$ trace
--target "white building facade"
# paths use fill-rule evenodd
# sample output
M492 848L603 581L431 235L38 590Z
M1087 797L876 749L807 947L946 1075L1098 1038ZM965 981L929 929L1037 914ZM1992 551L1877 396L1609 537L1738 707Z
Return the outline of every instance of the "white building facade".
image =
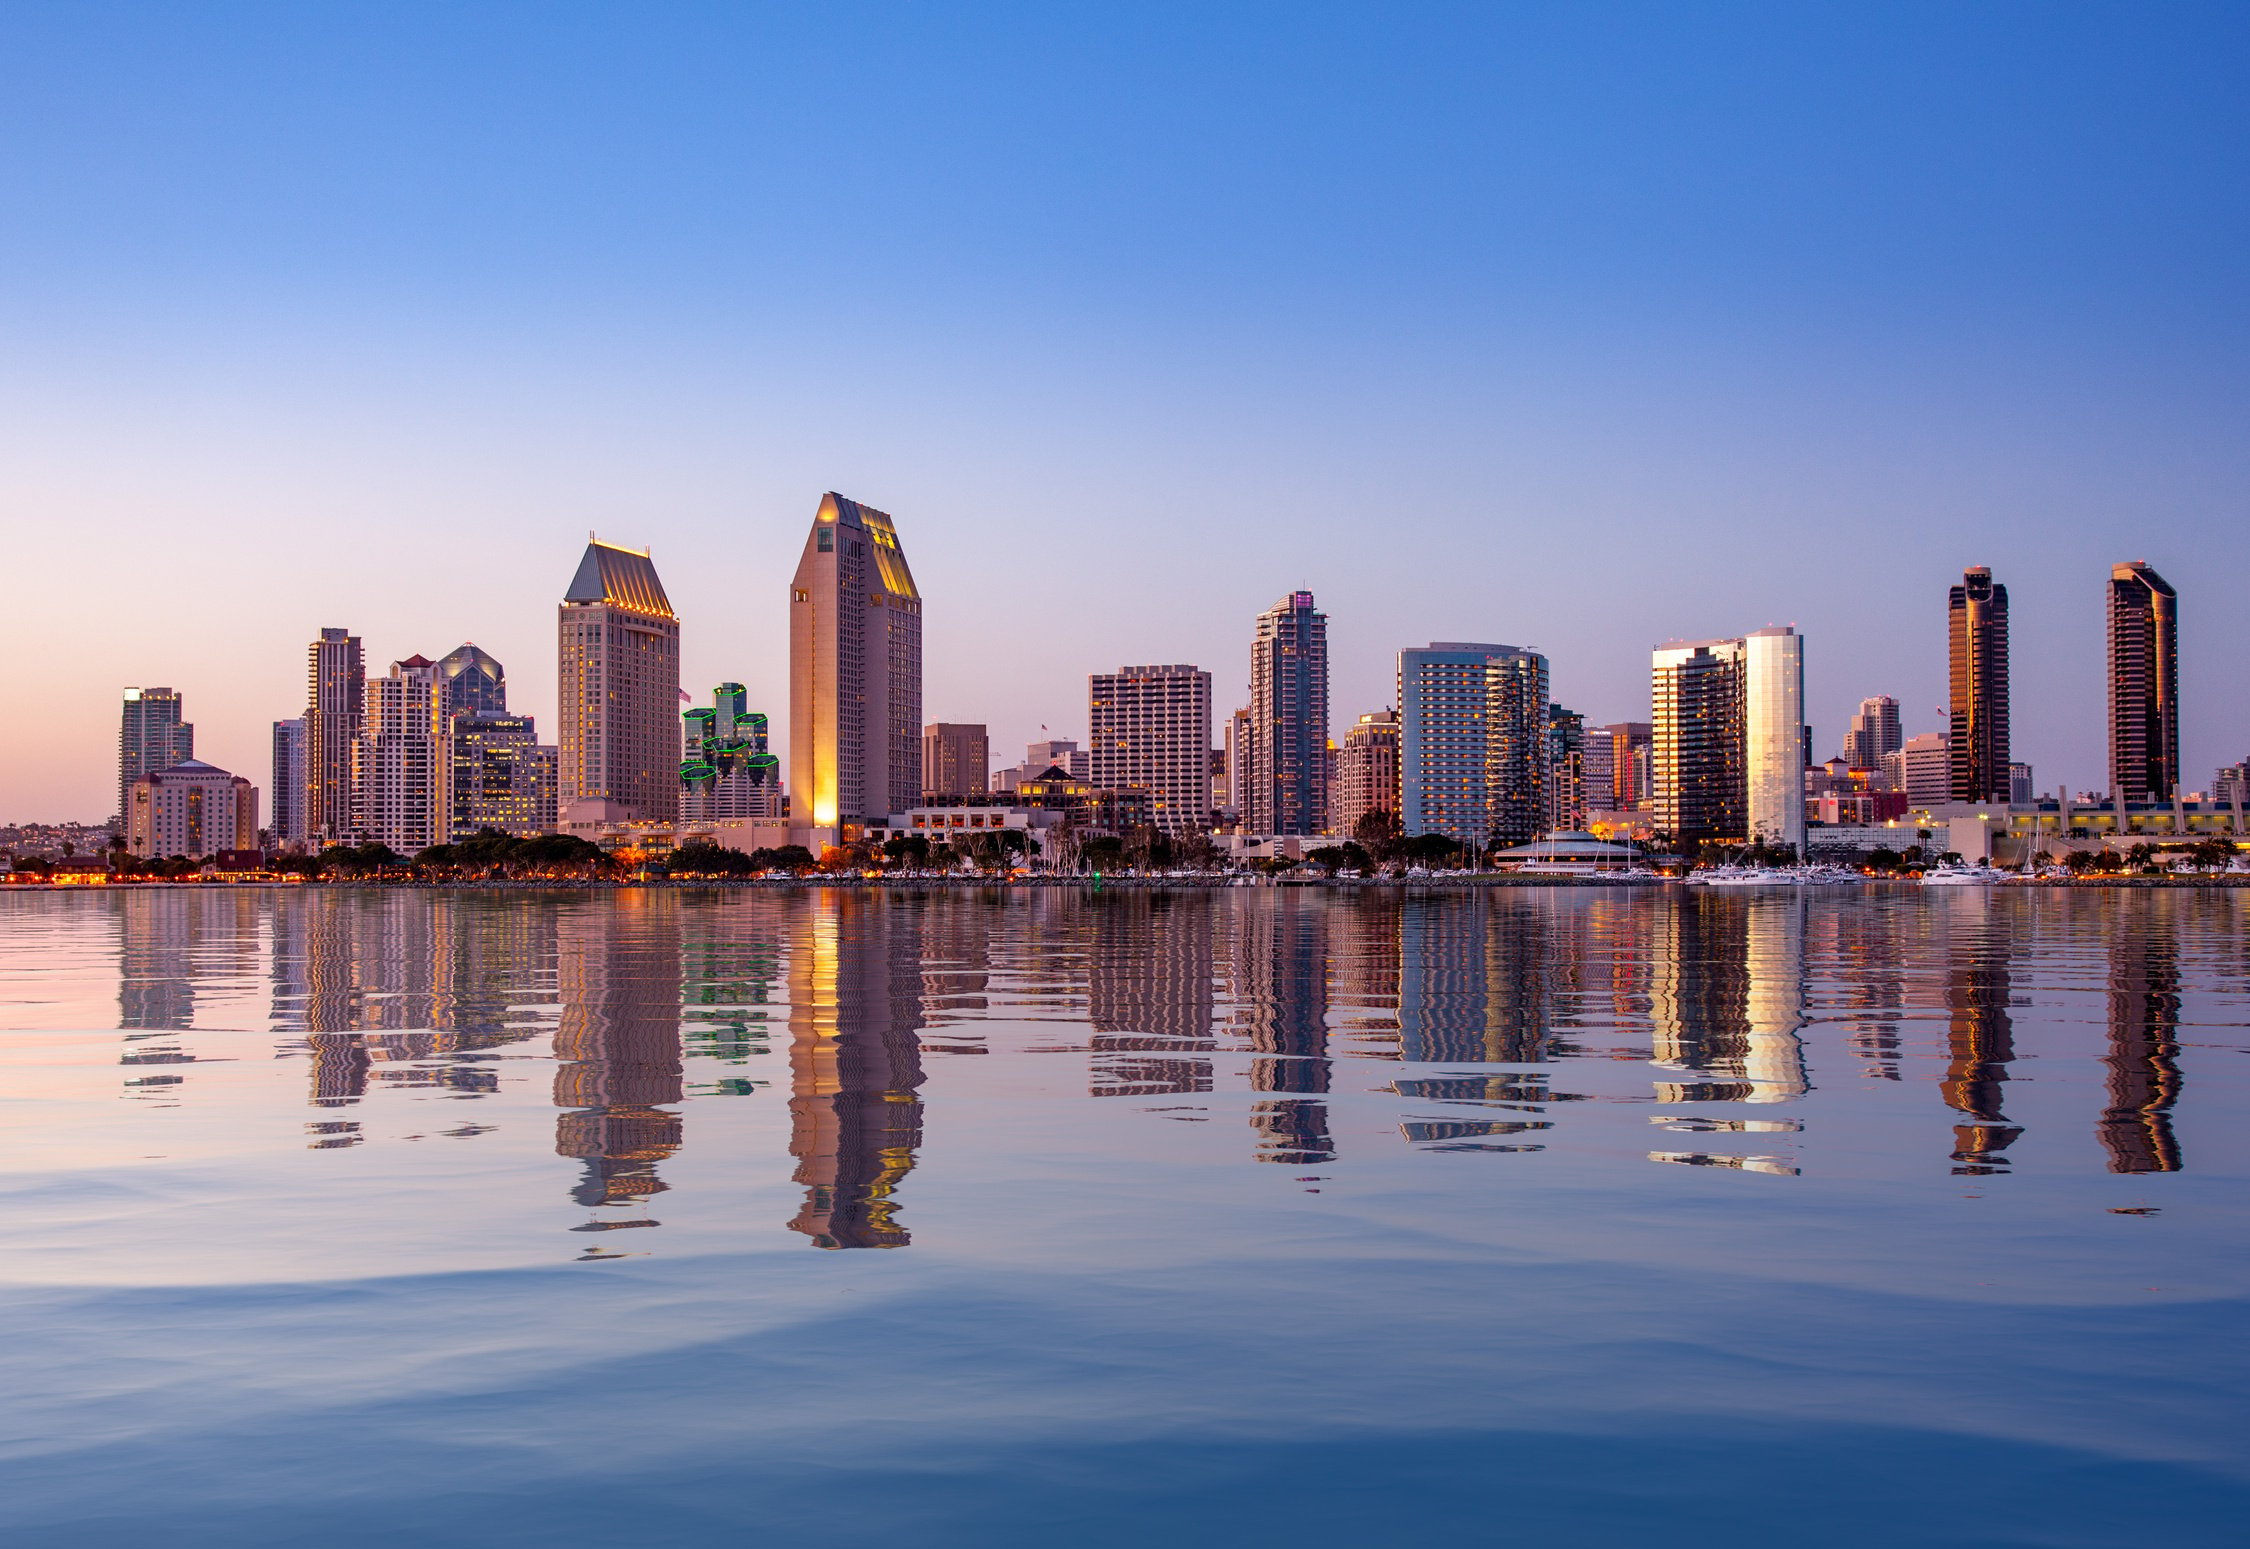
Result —
M182 856L195 859L224 850L250 850L257 846L258 794L249 780L193 759L138 777L127 794L126 835L129 851L142 858Z

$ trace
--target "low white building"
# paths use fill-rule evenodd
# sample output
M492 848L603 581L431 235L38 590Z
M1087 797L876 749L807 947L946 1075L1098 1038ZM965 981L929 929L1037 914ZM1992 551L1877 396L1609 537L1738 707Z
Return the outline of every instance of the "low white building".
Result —
M1065 813L1053 809L952 805L916 807L906 812L892 814L885 825L870 825L866 837L879 844L892 837L912 835L926 838L934 844L951 842L970 835L1006 829L1025 833L1035 853L1044 854L1052 832L1063 824Z
M136 779L130 786L126 818L128 847L135 856L200 858L222 850L248 850L257 847L259 793L249 780L192 758Z

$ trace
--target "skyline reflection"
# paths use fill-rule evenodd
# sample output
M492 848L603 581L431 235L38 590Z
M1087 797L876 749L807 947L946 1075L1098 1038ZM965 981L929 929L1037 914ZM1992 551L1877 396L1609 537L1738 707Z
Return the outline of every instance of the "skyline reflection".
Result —
M544 1149L574 1168L552 1196L580 1210L577 1233L657 1227L674 1160L781 1116L771 1100L714 1109L709 1100L785 1092L786 1132L759 1142L797 1192L776 1226L823 1250L906 1247L917 1241L904 1198L949 1095L1061 1058L1085 1062L1066 1088L1093 1127L1138 1116L1243 1125L1223 1160L1310 1169L1373 1160L1388 1152L1621 1153L1620 1121L1706 1137L1697 1151L1636 1149L1647 1160L1782 1177L1798 1175L1841 1119L1817 1117L1838 1099L1949 1124L1944 1171L1998 1181L2026 1160L2147 1176L2186 1170L2179 1116L2192 1067L2189 1000L2244 982L2235 895L1758 895L1553 888L1424 895L1309 890L887 893L878 890L560 893L343 889L132 892L71 903L112 978L125 1095L162 1107L199 1102L204 1035L264 1016L297 1074L301 1146L332 1151L370 1144L369 1115L400 1099L498 1103L501 1110L442 1134L516 1133L515 1108L536 1091L551 1117ZM2040 997L2082 996L2098 1040L2072 1068ZM978 1058L933 1087L931 1059L949 1054Z

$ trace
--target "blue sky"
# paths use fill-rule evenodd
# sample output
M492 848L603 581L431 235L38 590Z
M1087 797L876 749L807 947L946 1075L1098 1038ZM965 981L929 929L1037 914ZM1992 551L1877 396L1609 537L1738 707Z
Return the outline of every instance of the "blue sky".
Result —
M302 702L303 644L323 624L355 627L376 663L473 639L506 661L520 707L552 716L554 606L588 530L653 549L685 623L689 683L739 678L782 720L785 588L805 524L828 487L893 512L928 597L928 714L991 723L996 747L1084 730L1085 673L1131 662L1195 661L1241 698L1254 612L1303 585L1330 611L1337 723L1388 702L1395 649L1433 638L1498 638L1547 650L1559 698L1599 720L1645 715L1649 646L1793 620L1807 635L1810 714L1825 753L1860 695L1890 691L1927 730L1943 693L1943 591L1965 564L1992 563L2015 597L2017 744L2046 785L2102 782L2101 591L2111 561L2146 557L2182 589L2189 778L2247 753L2250 365L2250 10L2187 5L1357 6L14 5L0 20L0 513L15 582L0 620L0 819L106 815L119 687L166 682L187 692L205 756L265 781L265 724Z

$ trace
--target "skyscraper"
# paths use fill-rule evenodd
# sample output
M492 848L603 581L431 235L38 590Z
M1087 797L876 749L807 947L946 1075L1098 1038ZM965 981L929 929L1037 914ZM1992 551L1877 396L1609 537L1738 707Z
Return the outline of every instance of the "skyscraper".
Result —
M2143 561L2113 566L2108 593L2108 704L2110 720L2110 787L2114 801L2170 801L2180 789L2176 591Z
M1485 830L1476 841L1498 847L1527 844L1547 829L1550 764L1548 668L1543 654L1525 652L1494 659L1485 665L1486 809Z
M922 603L891 516L830 492L823 495L791 585L791 787L794 819L822 828L882 821L919 800L922 711Z
M1547 718L1548 763L1547 800L1544 829L1550 831L1583 830L1587 822L1586 733L1583 714L1550 703Z
M1803 641L1789 626L1753 630L1743 639L1746 808L1750 836L1767 844L1787 847L1801 856L1805 845L1803 698Z
M1375 811L1397 813L1399 797L1399 716L1394 709L1362 714L1345 736L1339 753L1334 822L1335 834L1348 839L1362 818Z
M316 844L339 842L349 837L352 825L352 761L363 717L365 688L364 663L360 639L342 628L324 628L309 648L306 723L305 827L307 838Z
M1239 707L1228 715L1223 736L1223 755L1226 767L1226 795L1221 805L1228 809L1239 819L1247 807L1250 770L1250 711L1248 707Z
M560 740L558 795L563 821L671 820L678 814L680 743L678 716L680 626L648 554L591 540L558 611Z
M1802 641L1789 627L1761 629L1743 637L1659 646L1652 655L1652 774L1655 826L1678 842L1761 842L1802 848L1804 841L1802 750Z
M1515 727L1515 734L1544 749L1546 661L1540 653L1511 645L1464 642L1436 642L1400 652L1398 671L1400 739L1400 819L1406 835L1441 834L1463 844L1484 846L1495 832L1489 720L1495 687L1514 695L1509 702L1520 712L1529 704L1528 694L1514 691L1536 679L1542 701L1536 722Z
M1853 770L1880 770L1884 755L1898 751L1904 742L1897 700L1890 696L1874 696L1862 700L1843 740L1842 757Z
M1949 593L1949 649L1951 708L1949 738L1951 799L1956 802L2008 802L2010 760L2008 598L2005 586L1994 582L1989 567L1972 567Z
M499 661L472 643L464 643L439 662L443 693L442 710L447 715L464 711L483 714L505 715L508 709L504 669Z
M923 727L921 789L925 800L983 794L988 790L990 760L988 727L978 723L933 723Z
M1257 619L1252 656L1249 779L1243 818L1250 831L1261 834L1311 835L1320 832L1328 815L1327 767L1329 683L1325 614L1316 610L1312 592L1299 590L1280 600Z
M1124 666L1115 672L1089 676L1089 780L1097 787L1113 790L1140 788L1148 791L1154 824L1170 836L1205 829L1210 821L1211 674L1191 665Z
M127 821L132 784L143 774L157 772L194 758L194 727L182 721L182 697L169 687L144 688L129 687L124 690L120 728L118 770L118 811L120 824Z
M306 748L306 718L300 717L272 722L271 833L275 842L289 844L304 842L307 836L305 821Z
M388 675L367 682L365 712L353 759L353 832L363 842L383 843L405 857L451 838L445 806L448 744L444 729L442 674L438 666L419 654L392 664Z

